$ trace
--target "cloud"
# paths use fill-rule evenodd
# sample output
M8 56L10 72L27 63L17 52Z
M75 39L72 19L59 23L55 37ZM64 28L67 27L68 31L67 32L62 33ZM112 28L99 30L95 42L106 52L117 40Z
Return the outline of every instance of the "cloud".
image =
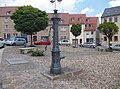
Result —
M89 13L90 11L90 13L94 11L95 10L90 8L86 8L82 10L81 13L84 14Z
M5 3L4 0L2 0L1 4L0 5L1 6L6 6L4 5L9 6L19 6L28 5L32 5L34 7L38 8L42 10L44 10L48 12L53 12L54 7L54 3L53 6L50 2L50 0L5 0ZM56 1L56 5L58 10L60 11L58 12L66 12L66 11L70 13L75 10L75 4L79 2L83 2L85 0L69 0L71 1L65 0L61 0L63 1L59 4L57 1L57 0Z
M95 15L95 16L99 18L99 23L101 23L101 17L103 13L103 10L102 12Z
M107 3L111 6L109 7L120 6L120 0L112 0Z

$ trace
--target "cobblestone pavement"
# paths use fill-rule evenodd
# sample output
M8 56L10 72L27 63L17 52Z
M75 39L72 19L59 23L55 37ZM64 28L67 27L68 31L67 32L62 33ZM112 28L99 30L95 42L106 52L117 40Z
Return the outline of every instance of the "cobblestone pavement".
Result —
M3 89L120 89L120 52L103 52L97 51L94 49L85 48L77 47L79 48L74 48L70 46L60 46L61 52L61 56L66 56L64 60L63 58L61 61L61 65L63 69L70 69L74 71L78 71L76 74L71 77L71 76L64 77L64 76L56 80L50 80L42 75L41 73L48 72L49 72L51 63L51 51L52 49L49 45L47 51L45 51L45 56L39 57L33 57L29 55L31 54L20 54L19 51L18 46L13 47L11 46L7 46L4 50L1 62L0 69L0 80L2 80ZM21 58L25 59L30 62L24 64L11 65L5 60L7 59L11 59L14 58ZM39 48L43 49L42 47Z

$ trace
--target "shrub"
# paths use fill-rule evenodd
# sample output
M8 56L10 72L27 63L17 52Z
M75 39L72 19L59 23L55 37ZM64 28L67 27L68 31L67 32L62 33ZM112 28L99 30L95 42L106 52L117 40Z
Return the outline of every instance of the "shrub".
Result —
M32 50L31 55L32 56L44 56L44 51L36 49L34 50Z

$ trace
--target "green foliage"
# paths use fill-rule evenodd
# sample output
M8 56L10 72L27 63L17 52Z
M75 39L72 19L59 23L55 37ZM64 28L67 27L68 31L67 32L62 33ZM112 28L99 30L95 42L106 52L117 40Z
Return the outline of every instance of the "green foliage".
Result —
M118 33L118 27L115 23L111 22L105 22L101 24L100 24L98 28L100 32L108 37L114 36L113 35Z
M104 36L105 34L108 39L108 40L109 50L110 48L110 39L111 39L113 35L117 34L119 30L117 29L119 29L117 25L115 23L111 22L103 22L105 23L101 23L98 27L99 30Z
M80 35L81 34L81 30L82 30L81 24L73 24L71 28L71 30L72 34L76 37Z
M81 34L81 30L82 30L81 24L73 24L71 28L71 31L72 33L75 37L75 49L76 47L76 37L80 35Z
M17 8L19 9L15 11L11 17L12 21L13 20L15 24L15 26L14 26L17 31L20 32L25 33L23 34L31 35L35 33L45 29L48 25L48 16L45 11L42 11L29 5L30 6L24 6ZM32 43L32 38L31 41Z
M31 56L44 56L44 51L43 51L36 49L37 50L32 50L31 52Z

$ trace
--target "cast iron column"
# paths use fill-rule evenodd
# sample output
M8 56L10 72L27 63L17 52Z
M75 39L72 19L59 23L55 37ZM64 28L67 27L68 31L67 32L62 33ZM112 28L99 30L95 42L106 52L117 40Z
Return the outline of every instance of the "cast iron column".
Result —
M60 51L58 41L59 37L58 34L59 36L58 32L58 28L59 22L61 19L58 14L56 8L54 11L53 17L51 19L53 22L53 48L51 52L52 52L52 62L50 72L52 74L61 74L61 70L60 57Z

